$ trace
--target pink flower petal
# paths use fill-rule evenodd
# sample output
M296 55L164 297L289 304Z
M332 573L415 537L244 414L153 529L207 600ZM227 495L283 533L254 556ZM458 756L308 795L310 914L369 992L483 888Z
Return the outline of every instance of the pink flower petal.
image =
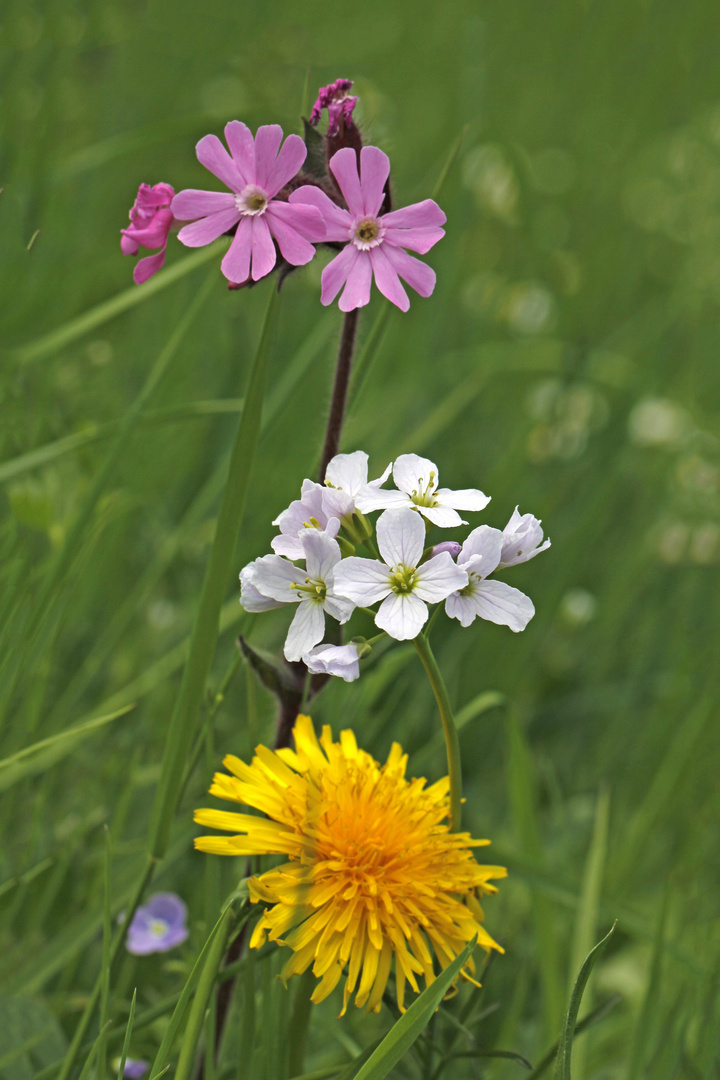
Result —
M446 216L439 206L430 198L383 215L383 225L401 228L420 228L445 225Z
M267 191L269 179L275 165L283 134L280 125L263 125L258 128L255 139L256 179L256 183Z
M407 311L410 305L409 299L401 283L397 273L391 264L384 251L385 245L381 245L368 252L372 266L375 282L380 292L403 311Z
M225 210L200 219L182 228L178 234L178 239L188 247L199 247L207 245L217 239L242 218L240 212L234 205L231 209Z
M434 289L436 281L436 274L430 267L400 249L387 244L383 246L386 256L395 270L406 283L423 297L427 297L431 295Z
M268 225L263 216L256 216L251 218L252 232L252 278L256 281L265 276L272 270L275 265L277 256Z
M198 160L233 191L240 192L245 185L242 177L232 159L218 137L213 134L208 134L197 143L196 152Z
M173 220L172 212L168 207L156 212L151 220L145 228L132 227L127 231L136 243L147 248L155 248L163 245L166 241L169 230Z
M339 207L318 187L307 185L299 188L290 195L289 200L290 205L301 204L306 204L316 207L323 216L325 224L325 232L322 239L329 241L348 241L350 233L352 218L349 212Z
M358 256L348 275L346 284L339 301L339 309L346 312L369 304L372 278L372 264L369 257L369 252L358 251Z
M250 261L252 250L252 229L250 217L242 217L240 221L233 241L221 264L221 268L224 275L230 282L241 283L248 279L250 271Z
M265 188L271 198L294 177L296 176L304 162L307 155L307 149L302 139L297 135L291 134L286 139L278 155L277 160L269 175Z
M360 254L359 250L354 245L349 244L326 266L322 273L321 281L322 285L321 303L326 306L333 301L342 287L346 282L350 272Z
M164 246L161 251L154 255L146 257L138 261L134 269L133 276L134 282L139 285L145 282L163 267L165 261L166 249Z
M234 163L245 185L256 184L255 146L251 131L245 124L239 121L231 121L225 126L224 133Z
M384 238L386 242L396 247L405 248L423 254L430 250L445 234L444 229L438 227L406 228L388 227L385 232Z
M275 211L275 207L283 206L290 210L289 204L273 203L264 216L271 233L277 242L284 258L293 265L297 266L304 265L312 259L315 253L313 245Z
M121 235L121 251L123 255L136 255L138 252L138 245L124 230Z
M228 192L212 192L194 189L187 189L178 193L173 200L171 209L174 217L179 220L192 220L210 215L235 206L235 196Z
M325 240L325 226L321 212L315 207L300 202L288 203L275 200L267 207L266 216L271 214L296 231L307 240L317 243Z
M390 172L390 161L386 154L378 148L373 146L362 147L360 171L362 192L364 208L363 212L370 216L376 216L380 209L384 194L384 187Z
M358 172L357 157L355 150L348 146L339 150L330 160L329 167L337 181L351 215L356 216L364 213L363 198Z

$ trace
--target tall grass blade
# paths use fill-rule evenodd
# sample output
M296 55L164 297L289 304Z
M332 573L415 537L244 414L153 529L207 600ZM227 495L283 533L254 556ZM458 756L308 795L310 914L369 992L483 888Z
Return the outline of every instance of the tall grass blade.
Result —
M595 945L586 958L579 972L573 988L559 1044L553 1076L553 1080L571 1080L571 1059L572 1045L578 1018L578 1014L584 991L593 968L599 956L615 931L614 923L607 935Z
M109 1006L111 951L111 915L110 868L111 864L110 835L106 825L104 835L105 842L104 849L103 872L103 927L100 1004L100 1029L102 1036L98 1049L97 1080L105 1080L107 1068L107 1035L109 1024L108 1012Z
M120 1063L117 1074L120 1080L124 1080L124 1076L125 1066L129 1052L133 1030L136 1004L137 991L136 987L133 992L128 1019L120 1059Z
M182 259L173 265L162 270L141 286L135 285L39 338L11 351L9 355L24 364L43 358L58 352L67 345L126 311L146 301L173 283L199 267L221 256L227 246L227 241L221 240Z
M244 408L229 466L227 480L190 645L189 655L168 732L151 827L149 848L152 858L161 858L167 847L184 764L191 748L207 679L214 654L220 623L220 613L230 577L237 538L243 516L255 452L260 431L266 364L277 294L272 287L259 343L249 379Z
M476 944L476 938L467 945L430 986L426 987L407 1010L394 1025L368 1060L354 1075L354 1080L383 1080L400 1060L420 1035L443 998L472 954Z
M626 1074L627 1080L633 1080L642 1075L647 1056L649 1044L653 1029L653 1018L656 1014L661 992L665 929L667 920L669 901L669 889L665 888L663 895L656 930L647 982L641 1007L634 1026Z

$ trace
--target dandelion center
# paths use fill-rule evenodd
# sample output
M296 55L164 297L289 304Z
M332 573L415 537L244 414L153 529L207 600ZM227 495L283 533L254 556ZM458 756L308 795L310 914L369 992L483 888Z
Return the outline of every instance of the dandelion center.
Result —
M230 755L223 762L233 775L216 774L210 794L264 811L266 818L215 810L197 810L196 822L235 834L228 837L204 836L194 842L200 850L223 855L282 854L288 861L248 882L251 901L264 905L249 944L256 949L269 940L292 950L280 976L285 980L310 968L319 980L312 997L322 1002L345 977L343 1011L354 994L356 1006L378 1012L394 960L397 1002L403 1012L406 983L419 993L418 978L429 984L477 933L480 947L502 951L482 927L483 913L477 898L496 891L490 880L506 876L504 868L477 864L471 849L489 842L449 831L448 778L428 787L424 779L406 780L407 755L394 743L384 766L358 747L353 732L345 730L335 743L327 726L318 741L310 717L299 715L294 730L295 750L258 748L250 766ZM461 974L473 982L474 965L471 959Z

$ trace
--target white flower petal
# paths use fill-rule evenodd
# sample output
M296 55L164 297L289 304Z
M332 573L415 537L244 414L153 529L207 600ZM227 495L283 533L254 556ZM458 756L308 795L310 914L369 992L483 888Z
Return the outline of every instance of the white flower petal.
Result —
M314 646L319 643L324 635L325 625L324 613L321 603L315 600L304 599L300 604L289 629L284 648L284 654L287 660L291 662L297 661Z
M384 512L377 521L376 532L379 550L389 567L394 567L400 564L410 567L417 567L424 549L425 527L421 517L409 508L396 509L391 509Z
M254 583L255 571L255 564L260 560L256 560L244 567L240 574L241 590L240 604L245 610L252 613L262 612L283 606L282 602L269 598L261 593Z
M253 583L262 594L284 603L298 603L301 598L297 591L291 587L293 583L305 580L305 571L277 555L267 555L255 561L255 569L253 577Z
M388 568L379 561L352 556L342 560L334 571L333 593L335 597L346 598L361 606L367 606L387 596L390 591L389 574Z
M473 598L469 596L463 596L459 591L450 595L447 599L445 605L445 612L451 618L457 619L463 627L469 626L479 614Z
M327 593L323 607L328 613L341 624L346 623L352 615L356 605L351 601L333 594Z
M436 464L430 460L414 454L405 454L400 456L394 461L393 472L393 479L398 489L410 495L415 491L426 490L434 491L437 486L438 476L438 469Z
M444 488L436 491L434 497L440 506L448 506L461 511L481 511L487 506L491 499L478 489L461 489L453 490Z
M503 532L486 525L482 525L473 530L464 541L462 551L457 560L459 565L471 569L467 565L473 557L480 556L482 560L480 571L480 576L485 577L498 567L504 540ZM477 564L473 563L472 569L476 569Z
M332 458L327 467L325 477L326 485L341 489L349 495L354 496L368 483L368 454L361 450L348 454L339 454Z
M323 506L325 513L331 517L339 520L347 516L352 514L355 508L355 498L344 491L336 488L326 488L323 497Z
M549 539L542 543L544 533L541 526L541 522L531 514L520 515L517 506L503 532L504 542L499 566L503 567L515 565L528 561L551 546Z
M390 636L397 640L408 640L417 636L420 632L428 617L428 610L426 604L417 596L412 593L397 594L393 593L384 600L377 613L375 619L376 625L387 632Z
M281 534L271 540L271 546L276 554L287 558L294 561L302 559L304 556L303 546L298 535L287 535Z
M368 513L374 511L413 506L409 496L403 492L372 487L369 486L356 496L354 505L363 513Z
M303 530L299 538L303 548L307 569L307 576L317 580L325 581L341 558L341 554L338 542L324 532L312 528Z
M514 632L523 631L536 612L533 603L525 594L501 581L490 580L480 582L472 597L478 614L481 618L500 625L506 625Z
M353 643L339 646L324 644L315 647L301 658L311 673L323 673L339 677L348 682L356 680L359 676L359 658L357 648Z
M445 528L452 528L467 523L455 510L448 506L426 507L428 506L418 506L417 509L421 514L438 527Z
M393 468L393 464L391 461L387 466L382 475L373 481L369 481L368 486L372 488L379 487L387 480Z
M413 589L413 593L423 600L432 603L440 602L454 592L465 587L468 583L468 576L465 570L457 566L448 552L442 552L421 565L416 571L416 583Z

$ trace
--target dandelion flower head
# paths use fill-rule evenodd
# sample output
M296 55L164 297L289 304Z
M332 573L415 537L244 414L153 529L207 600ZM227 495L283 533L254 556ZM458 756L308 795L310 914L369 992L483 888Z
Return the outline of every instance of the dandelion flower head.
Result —
M260 947L268 939L293 950L282 971L283 980L310 969L319 980L311 999L323 1001L345 977L342 1014L354 993L356 1006L379 1011L394 959L397 1001L403 1011L406 982L418 993L420 977L428 986L476 934L481 947L503 951L485 931L479 897L496 891L490 880L506 876L505 868L477 864L471 849L490 842L449 830L448 778L427 787L425 779L406 779L407 756L396 742L383 766L358 747L352 730L343 731L336 743L327 725L318 740L310 717L300 715L294 727L295 750L284 748L274 752L260 745L250 765L228 755L223 763L232 774L216 773L210 794L263 811L267 818L210 809L196 810L196 823L235 834L228 837L205 836L195 839L197 849L210 853L242 856L273 853L286 856L287 862L249 881L250 900L265 906L252 934L251 947ZM461 974L472 981L475 969L471 958Z

